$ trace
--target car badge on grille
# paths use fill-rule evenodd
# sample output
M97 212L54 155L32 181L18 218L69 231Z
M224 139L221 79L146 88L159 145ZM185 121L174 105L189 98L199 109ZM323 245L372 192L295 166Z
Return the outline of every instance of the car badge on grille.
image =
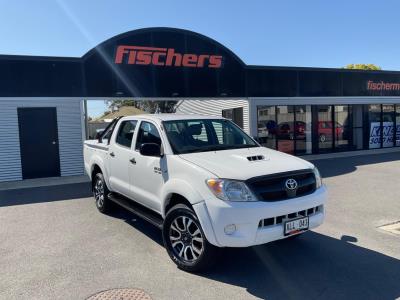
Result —
M297 189L298 185L296 180L292 178L288 179L287 179L285 183L285 186L288 191L293 191Z
M296 197L297 192L298 184L296 180L292 178L290 178L285 181L285 185L287 196L290 198Z

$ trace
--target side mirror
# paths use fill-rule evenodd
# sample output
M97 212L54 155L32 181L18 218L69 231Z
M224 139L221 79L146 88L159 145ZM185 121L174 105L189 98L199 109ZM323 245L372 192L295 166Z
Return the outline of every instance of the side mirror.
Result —
M101 143L100 138L102 135L104 131L100 131L96 133L95 138L95 139L99 140L100 144Z
M140 154L144 156L148 156L159 157L163 156L163 154L159 145L155 143L145 143L140 146Z

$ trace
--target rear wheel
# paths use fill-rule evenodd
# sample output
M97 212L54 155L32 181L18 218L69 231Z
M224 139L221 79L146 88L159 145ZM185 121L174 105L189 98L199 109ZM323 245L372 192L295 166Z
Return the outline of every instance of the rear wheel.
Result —
M107 187L102 173L98 173L94 176L93 181L93 195L95 199L95 203L98 210L103 213L106 213L110 211L112 206L111 200L108 199L108 195L110 192Z
M168 253L171 258L180 269L191 272L198 272L210 268L215 262L217 256L218 248L208 242L203 231L196 215L188 206L182 204L178 204L171 209L167 214L163 226L163 236L164 244Z

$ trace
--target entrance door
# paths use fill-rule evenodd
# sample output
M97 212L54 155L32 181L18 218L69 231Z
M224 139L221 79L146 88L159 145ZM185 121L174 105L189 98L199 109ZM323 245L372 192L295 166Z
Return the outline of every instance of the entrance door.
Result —
M39 178L46 177L53 177L60 176L60 166L58 141L57 118L56 108L18 108L18 117L22 173L23 179Z

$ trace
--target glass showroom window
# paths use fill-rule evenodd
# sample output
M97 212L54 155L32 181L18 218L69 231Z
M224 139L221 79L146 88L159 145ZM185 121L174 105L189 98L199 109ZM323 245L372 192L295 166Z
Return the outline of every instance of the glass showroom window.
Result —
M277 150L287 153L294 154L295 150L294 146L295 132L296 128L294 120L294 113L293 106L277 106L277 129L276 133L277 141Z
M396 146L400 146L400 106L398 103L396 106L396 110L395 114L396 118L395 117L396 125Z
M382 122L381 115L381 105L379 104L373 104L368 106L369 124L370 124L369 129L369 149L380 148L381 148L382 137L381 136L381 120Z
M275 106L257 106L257 113L258 116L257 120L258 134L259 142L264 146L274 149L276 148L276 138L277 126L276 119Z
M258 106L258 137L262 145L284 152L292 154L312 154L312 121L311 106L304 105L296 106L284 106Z
M311 106L295 106L295 139L296 145L295 143L296 154L312 154L312 121Z
M334 108L334 127L335 149L341 149L345 150L349 148L351 136L350 122L350 118L351 114L349 105L335 105Z
M352 149L356 150L360 150L363 149L363 142L364 138L363 133L363 105L352 105L352 110L351 108L352 116L352 127L353 125L352 132L353 133L352 140Z
M382 122L383 140L383 147L392 147L394 146L395 130L395 124L394 105L387 104L383 104L382 107L383 118Z
M317 132L318 144L318 148L320 152L330 152L333 147L333 135L334 127L332 117L332 105L318 105L317 107L318 115Z

